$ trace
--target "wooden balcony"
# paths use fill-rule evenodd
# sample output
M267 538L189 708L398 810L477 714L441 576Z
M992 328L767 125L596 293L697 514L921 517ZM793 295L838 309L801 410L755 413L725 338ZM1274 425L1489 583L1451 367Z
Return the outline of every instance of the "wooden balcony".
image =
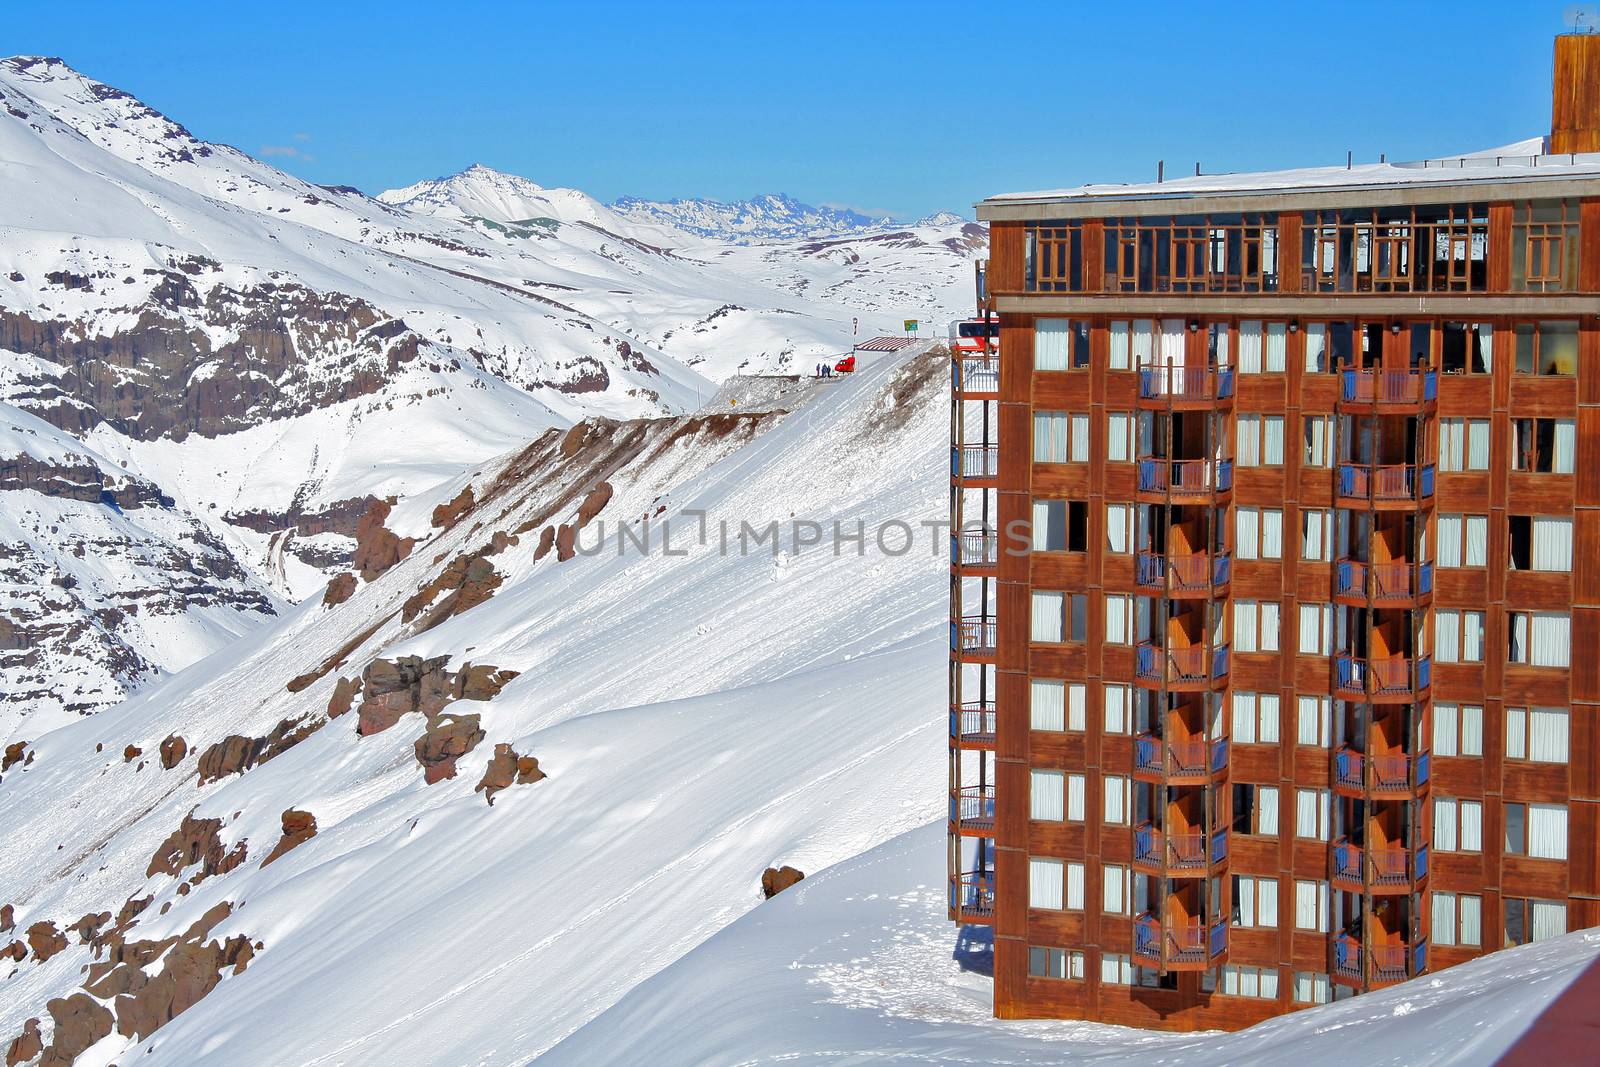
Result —
M999 550L999 540L997 531L990 529L967 529L951 535L952 567L957 571L974 575L993 574L997 569Z
M1135 737L1134 776L1140 780L1176 786L1187 785L1204 785L1225 777L1228 771L1229 743L1227 737L1183 742L1165 742L1159 737L1146 733Z
M1139 370L1139 385L1138 404L1141 409L1166 410L1206 409L1231 406L1234 394L1234 369L1228 368L1140 365Z
M1335 483L1337 507L1358 509L1395 510L1413 509L1434 497L1435 468L1433 464L1414 465L1408 464L1375 465L1339 463Z
M1226 687L1229 669L1229 649L1227 645L1211 647L1199 645L1178 648L1166 648L1146 642L1135 646L1135 681L1143 687L1179 691L1200 691Z
M1209 835L1202 833L1167 834L1147 822L1135 827L1133 865L1145 873L1160 877L1175 878L1200 878L1209 876L1226 864L1228 857L1228 830L1224 828Z
M1227 553L1166 554L1153 552L1140 552L1135 559L1135 581L1141 591L1181 599L1199 599L1226 596L1231 574L1231 556Z
M994 749L996 737L996 710L994 700L969 701L950 707L950 738L957 747L968 749Z
M1428 787L1431 770L1430 753L1366 755L1345 744L1334 752L1333 783L1336 792L1343 796L1376 800L1416 800Z
M954 482L979 488L994 485L998 477L999 457L999 445L963 445L951 447L951 477Z
M995 900L995 885L993 871L985 872L966 872L951 878L949 884L949 905L950 919L964 923L992 924L994 920Z
M951 831L965 836L992 837L994 833L995 817L996 787L990 784L977 786L965 786L951 792L949 799L949 818Z
M1369 892L1374 895L1403 895L1422 890L1428 874L1428 847L1425 843L1414 849L1395 847L1366 850L1341 838L1331 849L1330 879L1334 889L1360 894Z
M1335 657L1335 695L1343 699L1377 703L1411 703L1428 691L1431 685L1431 659L1428 655L1415 658L1399 657L1372 659L1338 652Z
M996 400L999 395L999 356L995 353L956 351L952 363L952 389L958 398L976 400Z
M967 662L992 662L996 654L997 634L997 619L992 615L973 615L950 620L951 651L953 655Z
M1232 460L1141 458L1137 463L1138 473L1137 490L1141 501L1153 503L1181 503L1214 504L1222 502L1232 493Z
M1373 564L1342 558L1334 567L1334 596L1339 602L1355 606L1414 608L1424 606L1431 598L1433 590L1433 564L1425 562L1418 564L1401 563Z
M1160 919L1147 912L1135 919L1133 926L1133 955L1135 964L1164 971L1203 971L1226 958L1229 929L1225 920L1219 920L1208 927L1200 922L1177 923Z
M1359 414L1415 414L1431 409L1436 405L1438 376L1436 371L1418 368L1397 370L1347 368L1340 372L1341 384L1338 406L1340 413Z
M1419 938L1413 942L1366 946L1353 934L1341 934L1334 939L1330 972L1333 979L1347 985L1369 989L1397 983L1422 974L1427 968L1427 939Z

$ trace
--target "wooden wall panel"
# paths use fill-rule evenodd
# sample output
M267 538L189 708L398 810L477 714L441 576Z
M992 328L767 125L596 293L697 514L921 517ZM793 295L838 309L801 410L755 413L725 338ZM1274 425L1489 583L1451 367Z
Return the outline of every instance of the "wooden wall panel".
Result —
M987 282L990 293L1019 292L1024 288L1025 274L1025 224L1014 222L991 222L990 227L990 244Z
M1551 153L1575 153L1600 151L1600 34L1563 34L1555 37L1550 148Z

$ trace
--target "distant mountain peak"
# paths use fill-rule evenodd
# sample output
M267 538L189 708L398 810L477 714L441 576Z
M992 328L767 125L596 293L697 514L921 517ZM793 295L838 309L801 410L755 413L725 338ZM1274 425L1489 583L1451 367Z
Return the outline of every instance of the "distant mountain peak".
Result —
M656 200L627 196L617 199L610 207L620 215L636 222L668 226L698 237L741 244L856 235L897 225L893 218L869 216L847 208L809 205L784 192L761 193L744 200L728 202L704 198L684 198Z

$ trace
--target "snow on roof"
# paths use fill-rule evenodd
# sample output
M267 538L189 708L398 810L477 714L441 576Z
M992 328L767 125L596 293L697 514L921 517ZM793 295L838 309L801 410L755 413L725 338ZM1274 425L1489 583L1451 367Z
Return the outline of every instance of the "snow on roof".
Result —
M1509 145L1452 156L1408 162L1389 162L1179 177L1159 182L1133 183L1099 183L1064 189L998 194L981 201L984 206L1074 200L1137 199L1167 199L1226 194L1245 195L1287 190L1322 191L1432 184L1451 184L1600 177L1600 153L1543 154L1543 138L1532 138Z

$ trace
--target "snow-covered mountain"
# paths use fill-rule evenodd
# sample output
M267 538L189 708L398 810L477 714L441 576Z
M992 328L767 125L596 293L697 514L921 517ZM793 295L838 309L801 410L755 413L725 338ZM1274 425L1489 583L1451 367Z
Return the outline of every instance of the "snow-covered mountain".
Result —
M735 244L744 244L857 235L895 226L893 218L873 217L845 208L810 206L784 194L764 194L745 200L729 202L695 198L660 201L622 196L611 206L619 215L637 223L667 227L705 239Z

